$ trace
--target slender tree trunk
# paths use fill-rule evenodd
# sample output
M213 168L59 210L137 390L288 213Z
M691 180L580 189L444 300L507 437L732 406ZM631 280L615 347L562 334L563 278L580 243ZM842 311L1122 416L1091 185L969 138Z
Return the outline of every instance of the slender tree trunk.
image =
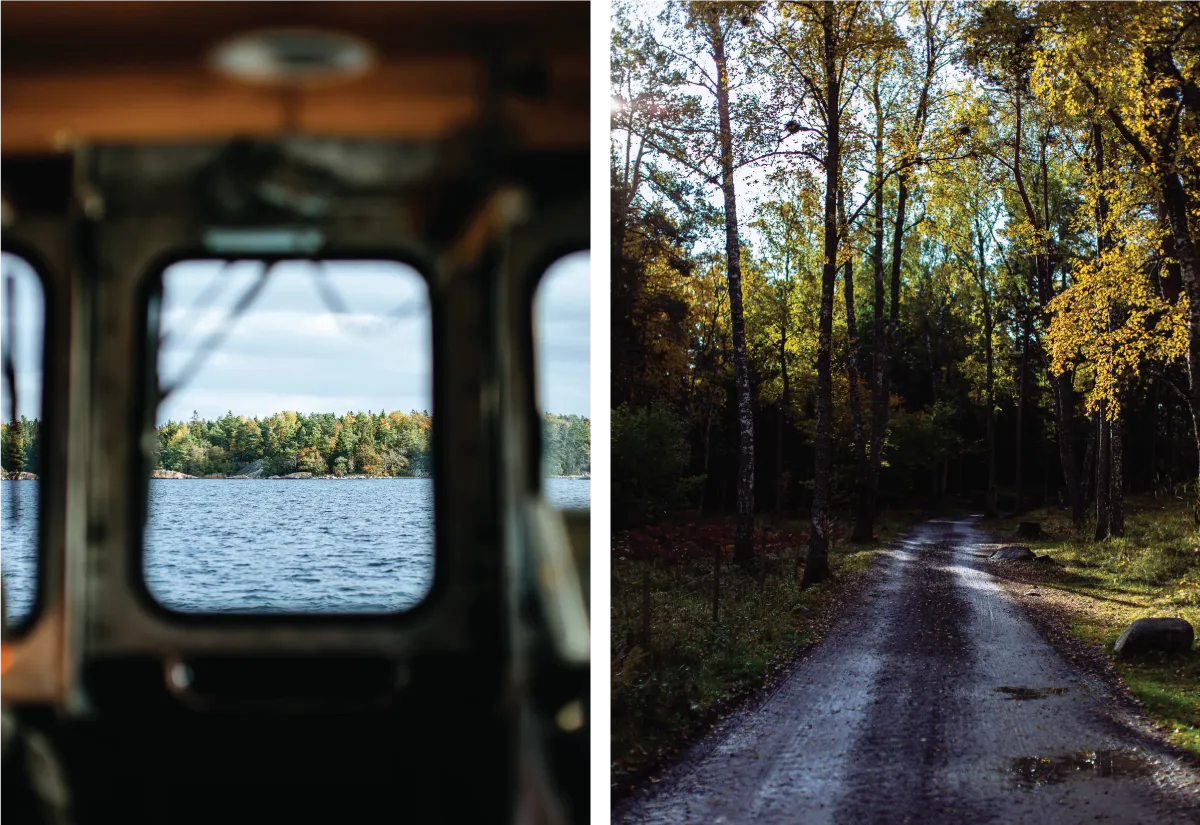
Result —
M705 481L701 489L700 509L702 513L706 512L709 468L711 449L711 434L714 411L714 402L710 388L705 428L703 460L703 469Z
M1084 455L1081 486L1081 494L1088 503L1094 500L1093 489L1096 476L1094 470L1096 463L1096 446L1098 439L1098 434L1101 428L1099 411L1092 415L1091 425L1088 431L1088 439Z
M1108 532L1116 538L1124 534L1123 503L1122 435L1120 417L1110 421L1105 414L1103 420L1102 440L1107 430L1108 473L1098 477L1097 488L1106 487L1107 523ZM1109 227L1109 205L1107 196L1102 187L1097 201L1097 257L1102 261L1104 254L1113 246ZM1106 168L1103 129L1099 121L1094 121L1092 130L1095 170L1102 180ZM1107 329L1111 332L1115 323L1120 323L1117 311L1110 307ZM1098 517L1097 538L1103 538ZM1117 411L1121 411L1119 389ZM1108 412L1106 403L1104 412Z
M874 221L872 241L873 307L872 347L873 351L871 436L867 476L862 480L865 490L861 495L865 500L864 509L870 519L868 526L873 533L873 522L879 511L879 485L888 410L887 367L890 350L890 338L885 316L884 221L883 187L884 175L884 127L880 85L880 74L876 73L872 92L876 115L874 190ZM861 532L856 523L855 532L859 536Z
M1167 458L1164 464L1164 480L1169 483L1172 479L1177 452L1175 446L1175 421L1173 395L1169 394L1168 401L1165 406L1166 418L1166 430Z
M824 221L824 258L819 316L817 372L817 421L815 441L816 459L812 516L809 547L802 587L825 581L831 574L828 559L830 544L829 505L832 463L832 437L831 361L833 305L838 249L837 202L839 183L840 153L840 77L837 60L837 44L834 28L834 3L824 3L822 7L822 27L825 89L826 133Z
M881 413L879 428L881 443L884 437L889 411L887 402L890 395L892 364L891 356L896 343L899 326L900 294L904 237L904 225L908 196L908 177L902 173L898 176L896 210L891 250L889 312L886 327L885 343L887 356L883 364L880 386L883 403L875 408Z
M718 78L717 100L725 219L726 251L739 429L739 443L737 493L737 525L735 543L735 555L741 563L752 562L754 554L753 538L754 494L754 440L753 415L743 309L734 171L733 142L730 115L729 85L723 32L717 14L707 18Z
M988 482L986 512L988 516L997 516L999 511L996 475L995 412L994 373L994 357L992 344L993 324L989 302L985 301L985 333L986 389L987 403L985 433L986 446L988 454Z
M867 485L862 482L869 474L869 459L862 421L858 363L859 351L852 261L847 260L844 266L844 293L847 333L847 374L851 421L851 436L855 459L855 469L858 482L855 486L858 496L855 508L855 523L851 541L858 543L870 542L872 535L872 515L869 510L870 504ZM849 231L845 221L844 206L844 193L839 192L839 222L845 231Z
M791 251L786 249L784 260L784 277L785 281L780 322L781 335L780 344L780 364L782 388L779 413L777 437L776 522L781 520L785 495L784 450L783 442L787 415L791 400L790 389L790 379L787 360L787 335L790 323L791 273Z
M1123 484L1124 479L1123 468L1123 445L1122 420L1119 418L1110 424L1110 450L1111 454L1110 465L1110 523L1109 530L1111 537L1124 537Z
M1153 383L1153 392L1149 400L1150 406L1149 449L1149 485L1153 491L1157 485L1158 451L1158 438L1160 391L1161 382L1157 377Z
M1109 531L1110 477L1110 436L1111 428L1107 416L1107 402L1101 402L1099 416L1100 427L1097 452L1096 495L1096 513L1095 540L1099 541L1107 537Z
M1018 388L1018 399L1016 415L1015 474L1015 509L1018 514L1024 512L1023 485L1023 455L1024 413L1026 402L1029 335L1028 321L1022 323L1022 349L1019 369Z
M862 421L859 387L859 374L857 365L858 351L858 339L856 325L852 263L848 260L844 266L844 283L848 344L847 367L851 415L851 431L855 460L856 474L860 482L856 487L858 494L856 505L856 520L851 540L859 544L872 540L872 516L866 486L860 481L869 474L869 459Z
M987 453L987 472L988 478L985 514L992 517L999 515L996 469L995 366L993 341L995 324L988 281L985 236L983 228L976 219L974 227L974 232L978 262L977 279L980 289L984 320L985 380L986 413L985 420L985 442Z
M784 494L784 479L783 464L784 450L783 445L785 416L790 400L790 391L786 355L787 333L786 316L785 322L781 324L780 355L782 388L777 425L776 441L777 451L777 468L775 514L777 523L781 520Z

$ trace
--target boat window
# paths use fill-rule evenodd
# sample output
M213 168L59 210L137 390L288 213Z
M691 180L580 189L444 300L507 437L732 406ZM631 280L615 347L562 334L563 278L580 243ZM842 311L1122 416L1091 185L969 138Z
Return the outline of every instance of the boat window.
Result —
M413 267L387 261L204 261L180 261L163 271L161 299L151 299L149 330L158 330L157 372L160 387L142 567L149 592L166 608L185 613L389 613L413 608L430 592L434 570L434 509L431 454L432 410L431 309L425 280Z
M548 268L539 283L534 302L534 330L538 403L542 418L542 469L547 499L556 506L567 508L588 508L590 504L590 254L585 251L561 257Z
M45 299L42 281L31 264L19 256L5 252L0 254L0 337L3 366L3 394L0 430L0 462L3 468L3 490L0 496L0 576L3 580L4 611L10 627L18 629L32 618L37 592L39 543L39 477L42 472L41 435Z

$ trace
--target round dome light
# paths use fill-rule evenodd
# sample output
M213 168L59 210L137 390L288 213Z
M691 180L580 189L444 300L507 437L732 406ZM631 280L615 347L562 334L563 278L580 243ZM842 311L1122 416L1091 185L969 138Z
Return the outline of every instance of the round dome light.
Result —
M211 62L215 70L224 75L244 82L278 86L299 86L322 85L356 78L369 70L375 58L372 48L360 39L344 34L316 30L294 29L278 29L250 33L222 43L212 53Z

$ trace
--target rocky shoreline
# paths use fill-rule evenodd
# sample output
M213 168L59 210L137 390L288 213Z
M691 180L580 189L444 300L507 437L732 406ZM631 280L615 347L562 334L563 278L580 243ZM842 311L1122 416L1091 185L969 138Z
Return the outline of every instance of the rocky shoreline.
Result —
M376 478L390 478L385 476L371 476L360 474L353 474L340 476L329 474L316 474L305 472L298 472L284 475L266 476L260 473L252 474L233 474L229 475L217 474L202 476L195 476L176 471L156 470L152 474L152 479L193 480L199 479L208 480L212 479L227 480L360 480ZM426 478L429 476L404 476L401 478Z
M340 476L302 472L273 476L265 476L260 473L246 474L194 476L177 471L155 469L150 478L157 479L186 480L205 479L238 480L357 480L379 478L392 478L385 476L372 476L357 474ZM5 472L0 475L5 480L38 480L39 476L29 472L13 473ZM590 480L590 475L576 475L572 476L551 476L548 478L568 480ZM428 478L431 476L403 476L399 478Z
M266 476L259 474L246 474L195 476L176 471L163 470L155 469L151 477L155 479L175 479L184 480L207 479L236 480L359 480L385 478L392 478L385 476L372 476L357 474L340 476L325 474L316 474L305 472L298 472L284 475ZM590 480L590 475L579 475L575 476L553 476L549 478L575 480ZM431 476L401 476L400 478L428 478Z

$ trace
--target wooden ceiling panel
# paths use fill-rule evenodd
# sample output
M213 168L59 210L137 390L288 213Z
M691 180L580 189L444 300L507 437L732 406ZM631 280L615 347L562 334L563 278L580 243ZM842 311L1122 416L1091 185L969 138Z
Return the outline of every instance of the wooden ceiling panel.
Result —
M293 128L317 134L435 139L479 115L485 84L485 55L498 54L507 60L535 60L545 67L549 81L540 98L508 103L531 147L586 146L588 138L588 5L580 2L486 3L461 2L162 2L27 2L7 4L0 22L0 147L5 154L53 151L72 141L164 141L217 138L230 135L267 136ZM373 45L381 61L370 74L337 87L303 93L287 104L277 91L240 84L213 74L206 62L211 48L224 39L256 29L285 26L315 27L357 35Z
M219 41L236 34L260 28L287 26L324 28L353 34L370 41L387 61L420 55L455 53L478 54L482 49L538 50L558 44L586 56L590 40L588 3L582 2L356 2L348 0L305 2L192 2L188 0L150 0L146 2L68 1L27 0L5 7L0 28L0 65L5 71L72 72L83 66L128 63L143 65L195 62Z

